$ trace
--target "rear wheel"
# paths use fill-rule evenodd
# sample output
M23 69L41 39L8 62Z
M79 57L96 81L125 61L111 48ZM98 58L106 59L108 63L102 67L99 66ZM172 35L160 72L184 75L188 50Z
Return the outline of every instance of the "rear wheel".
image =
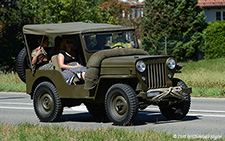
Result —
M132 87L128 86L130 85L122 84L116 84L112 86L111 86L108 91L106 95L105 101L106 111L107 114L109 119L116 125L130 125L136 118L138 111L138 100L136 96L136 94Z
M171 102L161 102L159 105L160 110L163 116L167 118L169 120L179 120L184 118L189 111L191 102L190 94L187 94L182 100L178 100L174 103L170 105L169 103ZM184 88L187 88L187 86L182 80L174 78L173 81L173 85L176 86L180 86Z
M47 122L57 121L61 117L63 110L63 106L62 106L60 98L58 96L57 90L53 84L49 82L41 82L36 88L34 92L34 99L33 103L36 114L40 121Z

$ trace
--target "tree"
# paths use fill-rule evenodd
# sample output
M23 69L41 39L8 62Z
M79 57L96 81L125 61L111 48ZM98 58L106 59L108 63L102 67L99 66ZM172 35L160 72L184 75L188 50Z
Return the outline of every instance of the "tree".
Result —
M23 46L21 30L22 29L18 30L18 26L20 26L19 22L16 17L18 16L16 13L12 14L13 11L19 10L19 9L16 4L17 0L13 0L9 1L8 0L4 0L0 2L1 9L0 7L0 24L4 25L4 27L5 28L1 29L0 38L0 71L7 71L13 67L14 65L15 67L15 60L18 53L21 48L21 46Z
M102 22L102 18L100 10L96 5L96 4L104 2L106 0L91 0L93 1L85 0L13 0L7 1L9 0L5 0L0 2L1 9L0 10L0 19L1 23L5 25L5 27L2 31L0 35L1 52L0 53L0 70L6 70L14 68L15 64L16 57L18 53L23 47L23 40L22 29L23 25L33 23L39 23L43 24L48 23L74 22L76 21L93 22Z
M224 49L225 43L225 37L224 39L225 33L225 21L212 21L214 22L209 22L206 29L203 31L207 34L205 36L206 40L204 50L206 55L205 58L209 59L216 58L225 57L225 47Z
M99 14L101 17L101 22L106 22L110 24L117 24L125 26L130 26L135 27L138 38L140 38L139 33L140 33L139 30L140 21L139 18L141 17L133 17L131 16L132 12L131 8L136 8L134 7L136 6L132 7L132 5L122 2L118 0L111 0L103 3L99 6L101 13Z
M204 12L201 8L196 6L198 0L185 1L187 0L175 0L171 1L167 0L146 0L144 10L144 16L141 23L141 28L143 48L151 54L162 54L163 50L162 41L164 41L165 37L168 39L172 38L170 43L169 41L169 47L173 44L172 54L177 56L181 60L187 57L192 58L197 51L198 53L198 47L200 43L199 39L202 38L201 33L204 28L204 22L205 18L204 16Z

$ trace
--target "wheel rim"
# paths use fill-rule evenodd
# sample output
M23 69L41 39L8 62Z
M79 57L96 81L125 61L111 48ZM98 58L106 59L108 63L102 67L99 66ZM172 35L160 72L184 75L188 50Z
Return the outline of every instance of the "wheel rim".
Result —
M54 103L52 97L49 93L46 92L42 92L42 95L41 93L38 99L38 106L40 110L43 114L48 114L52 112Z
M116 95L113 97L112 98L110 104L111 109L114 116L118 117L116 118L121 118L125 116L123 115L126 115L128 107L127 104L127 102L123 96L116 94L118 95Z

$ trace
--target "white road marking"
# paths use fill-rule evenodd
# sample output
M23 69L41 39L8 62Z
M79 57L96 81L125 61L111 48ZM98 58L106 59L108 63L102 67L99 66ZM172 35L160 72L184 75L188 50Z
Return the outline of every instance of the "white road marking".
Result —
M0 102L0 104L9 105L33 105L33 103L25 103L11 102Z
M68 111L83 112L88 112L85 106L78 106L76 107L69 108L65 107L64 110L64 111ZM32 105L32 107L20 107L6 106L0 106L0 109L7 109L22 110L33 110L34 109Z
M205 117L212 117L225 118L225 114L224 115L222 114L221 115L217 114L212 114L214 113L225 113L225 112L225 111L221 111L205 110L190 110L190 112L192 111L197 112L199 113L191 114L192 113L186 115L188 116L192 116ZM80 105L82 106L78 106L69 108L64 108L64 111L77 112L88 112L88 111L84 105ZM33 106L31 107L22 107L4 106L0 106L0 109L4 109L21 110L34 110ZM148 108L147 107L148 111L144 110L146 111L139 111L142 112L148 112L155 111L159 112L160 111L156 108ZM159 113L150 113L147 115L157 115L161 113ZM28 104L24 103L24 105L30 105L28 102ZM207 113L211 113L211 114L207 114ZM17 104L19 104L18 102Z
M224 118L225 116L225 111L215 110L202 110L190 109L189 112L188 116L208 117L213 117ZM32 103L28 103L10 102L0 102L0 109L24 110L32 110L34 109L32 105L33 105ZM69 108L65 107L64 110L64 111L77 112L88 112L85 105L82 104L82 105L74 107ZM159 108L156 106L150 106L152 107L147 107L145 110L141 111L140 112L140 113L147 112L160 112ZM17 106L19 107L11 106L5 106L8 105L26 105L30 107L23 107ZM151 115L156 114L156 115L161 113L148 113ZM215 113L217 114L214 114Z
M225 113L225 111L211 110L192 110L192 109L188 111L193 112L197 112L210 113Z
M26 107L8 107L0 106L0 109L9 109L22 110L30 110L34 108Z

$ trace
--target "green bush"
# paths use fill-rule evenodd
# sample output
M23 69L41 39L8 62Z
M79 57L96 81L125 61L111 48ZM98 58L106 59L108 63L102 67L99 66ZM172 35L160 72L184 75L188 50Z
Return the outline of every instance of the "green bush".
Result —
M203 31L206 32L206 44L204 50L204 51L206 54L205 58L206 57L208 59L213 58L217 58L224 57L225 55L225 21L215 21L213 22L209 22L207 28Z

